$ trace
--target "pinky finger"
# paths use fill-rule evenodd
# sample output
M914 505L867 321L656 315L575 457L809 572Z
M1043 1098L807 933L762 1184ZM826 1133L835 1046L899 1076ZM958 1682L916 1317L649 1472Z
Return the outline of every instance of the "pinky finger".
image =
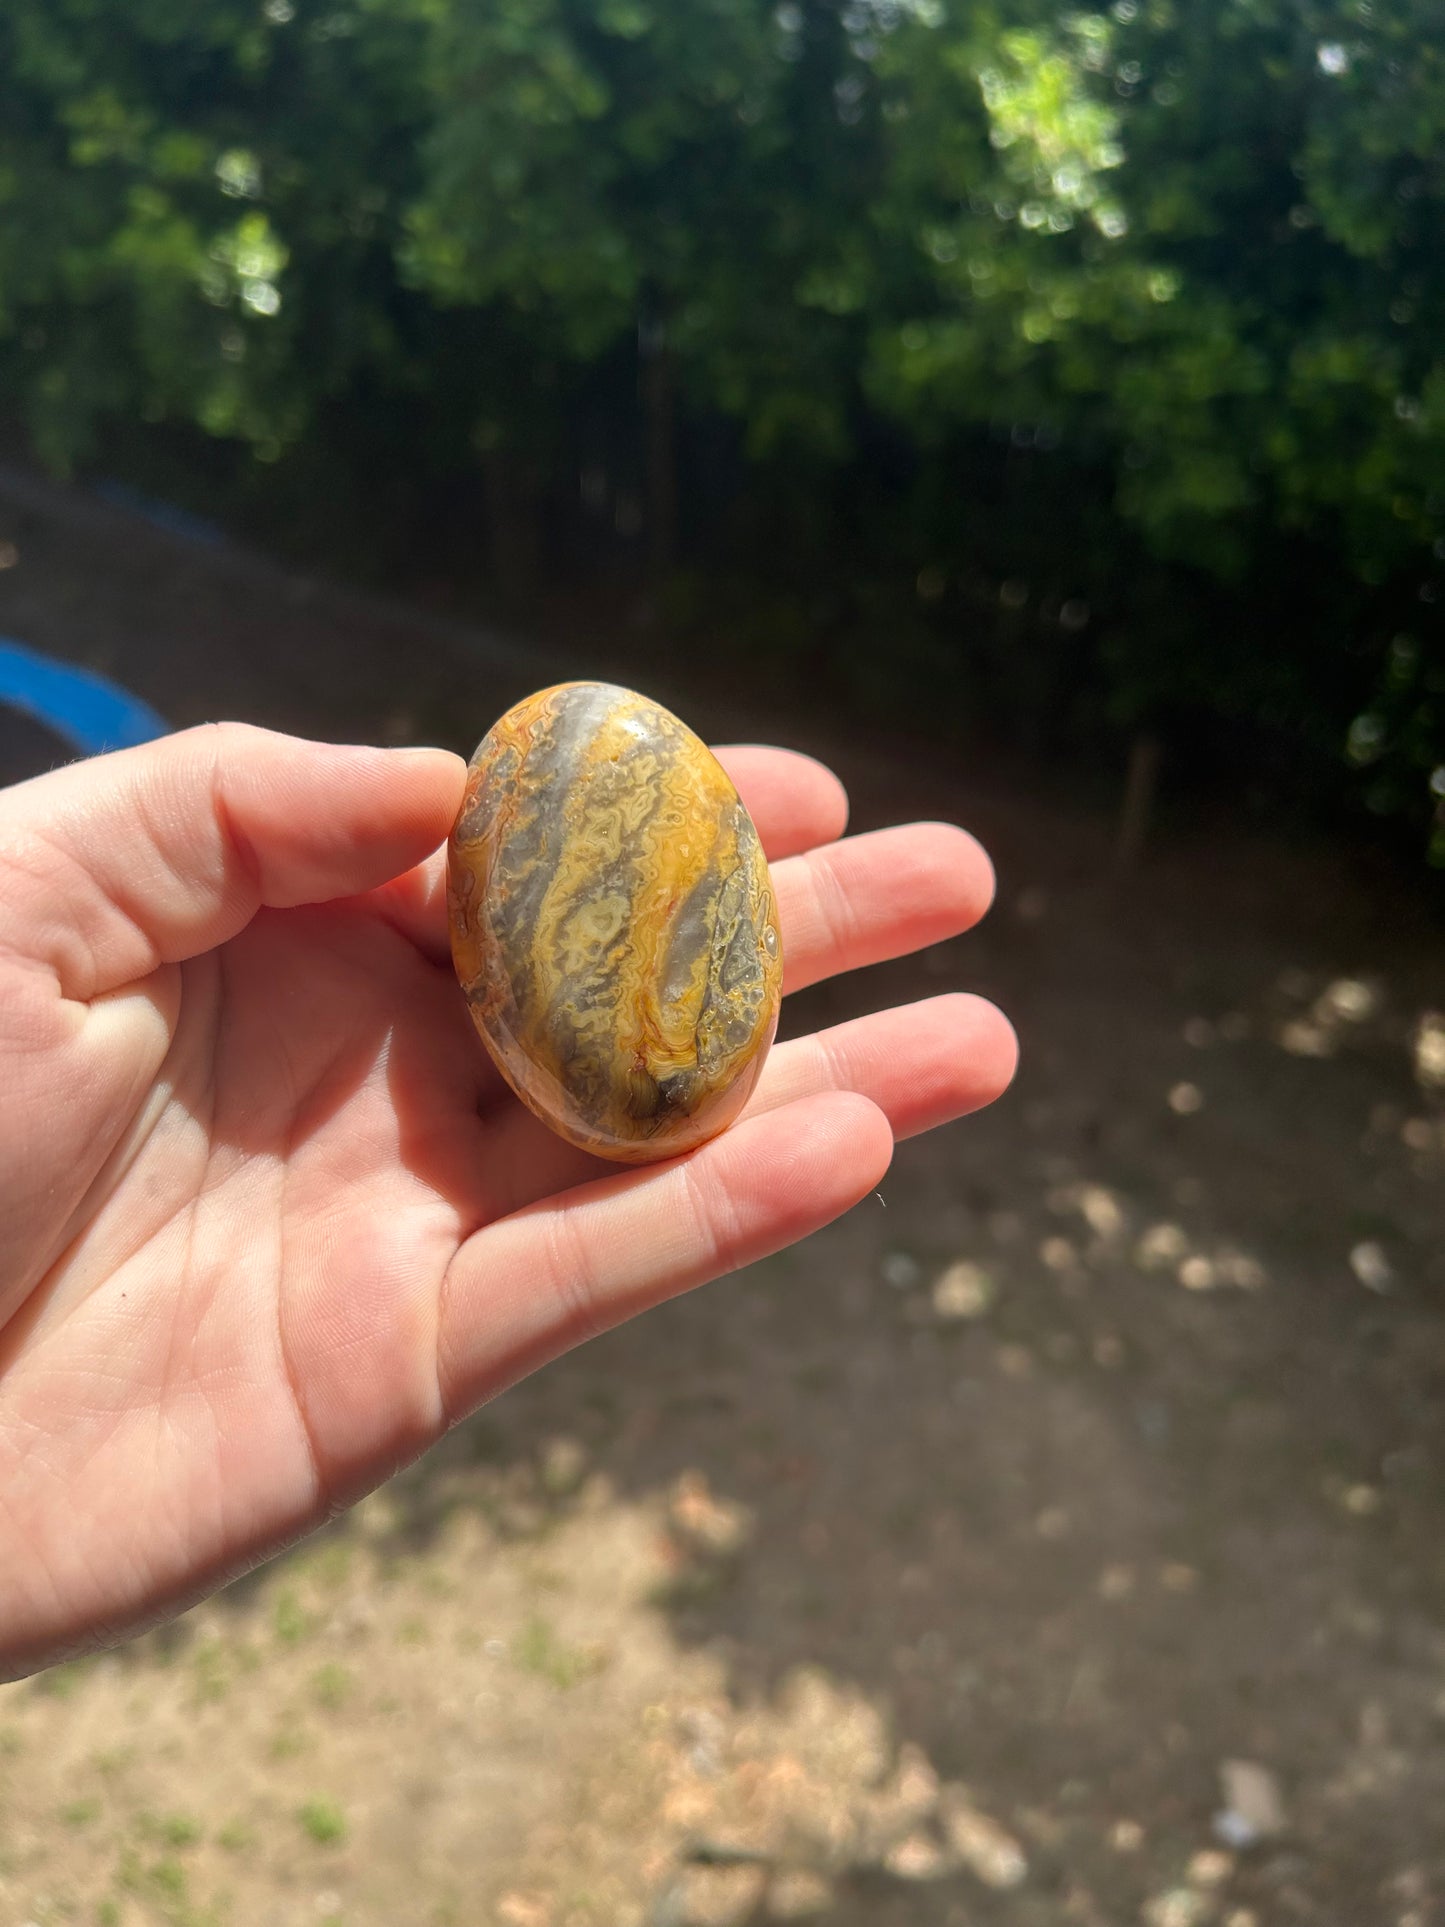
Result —
M951 993L869 1015L775 1047L750 1106L756 1113L821 1090L842 1088L860 1092L883 1109L899 1142L992 1104L1007 1088L1017 1068L1018 1046L1012 1027L1000 1011L980 996Z
M816 1094L747 1119L684 1159L593 1181L512 1214L475 1234L459 1250L444 1281L438 1324L438 1373L442 1402L449 1422L564 1351L683 1291L776 1252L839 1216L877 1187L891 1159L893 1141L887 1119L875 1104L853 1092Z

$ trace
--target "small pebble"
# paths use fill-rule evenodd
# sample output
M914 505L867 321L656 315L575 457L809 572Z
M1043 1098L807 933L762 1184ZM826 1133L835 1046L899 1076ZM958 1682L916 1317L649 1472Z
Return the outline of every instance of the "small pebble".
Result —
M1202 1895L1189 1888L1178 1888L1153 1896L1142 1909L1142 1918L1148 1927L1200 1927L1210 1911L1209 1904Z
M933 1309L939 1317L948 1320L971 1320L985 1316L995 1300L995 1289L987 1273L977 1264L961 1260L949 1266L935 1282L932 1294Z
M886 1254L882 1260L880 1269L884 1282L895 1290L910 1290L918 1281L921 1269L916 1259L904 1251L893 1251Z
M948 1859L937 1842L924 1832L914 1832L890 1849L883 1862L885 1869L896 1878L909 1881L926 1881L939 1878L950 1871Z
M1382 1246L1375 1241L1365 1241L1355 1245L1349 1253L1349 1262L1356 1279L1365 1288L1381 1296L1391 1291L1394 1281L1394 1270Z
M1284 1806L1277 1778L1269 1768L1257 1762L1229 1759L1220 1765L1219 1776L1224 1805L1214 1818L1214 1832L1224 1845L1234 1848L1245 1848L1283 1832L1286 1826Z
M1236 1863L1233 1855L1228 1852L1215 1849L1205 1849L1193 1854L1188 1866L1187 1875L1190 1884L1198 1888L1212 1889L1222 1886L1234 1872Z

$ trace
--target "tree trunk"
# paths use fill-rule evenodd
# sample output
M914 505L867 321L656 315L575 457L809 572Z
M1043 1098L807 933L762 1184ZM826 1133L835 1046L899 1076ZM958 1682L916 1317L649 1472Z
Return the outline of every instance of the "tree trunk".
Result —
M1144 854L1156 798L1162 751L1160 740L1147 730L1136 734L1131 744L1123 797L1117 829L1115 855L1117 867L1126 872L1136 867Z

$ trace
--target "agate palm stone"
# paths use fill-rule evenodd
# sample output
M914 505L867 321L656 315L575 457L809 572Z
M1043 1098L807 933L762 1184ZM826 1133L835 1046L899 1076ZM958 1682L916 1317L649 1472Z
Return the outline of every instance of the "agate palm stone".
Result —
M479 1033L513 1091L555 1132L585 1151L636 1164L685 1152L727 1128L753 1091L776 1028L782 977L781 947L768 869L753 823L724 770L703 743L672 714L638 694L604 683L572 682L543 690L508 710L476 749L449 849L449 914L454 964Z

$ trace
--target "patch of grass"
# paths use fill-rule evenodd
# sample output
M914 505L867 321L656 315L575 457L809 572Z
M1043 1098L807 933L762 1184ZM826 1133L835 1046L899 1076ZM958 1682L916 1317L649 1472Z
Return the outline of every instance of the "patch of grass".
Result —
M273 1736L267 1749L269 1757L276 1762L296 1757L308 1749L311 1737L298 1725L292 1722L281 1726Z
M399 1644L413 1646L430 1644L431 1636L430 1629L423 1618L414 1615L403 1621L398 1629L397 1638Z
M296 1818L303 1832L317 1845L334 1845L345 1839L347 1831L344 1815L336 1803L322 1799L315 1799L305 1803L297 1812Z
M122 1916L119 1902L112 1898L105 1898L98 1904L96 1915L97 1927L120 1927Z
M253 1828L241 1819L232 1819L224 1824L216 1835L217 1844L224 1850L231 1853L240 1853L248 1850L256 1844L257 1837Z
M165 1856L153 1864L148 1871L148 1885L162 1898L178 1900L185 1898L188 1884L186 1871L182 1863L173 1856Z
M315 1617L303 1607L294 1589L287 1588L278 1594L273 1609L273 1629L278 1640L287 1645L296 1645L315 1630Z
M108 1781L114 1781L133 1763L136 1749L130 1745L97 1751L91 1758L91 1765L100 1776Z
M0 1759L13 1758L23 1751L25 1742L22 1734L13 1727L0 1728Z
M190 1897L187 1869L174 1855L165 1855L150 1863L143 1862L133 1847L122 1850L116 1883L122 1890L137 1895L171 1927L217 1927L217 1912L213 1909L195 1904ZM118 1919L121 1915L119 1908L109 1918Z
M58 1817L64 1826L74 1829L81 1829L91 1824L101 1813L101 1804L98 1799L92 1797L73 1800L61 1806Z
M229 1690L229 1671L225 1646L221 1640L213 1638L199 1643L192 1654L192 1667L196 1700L201 1703L215 1703L225 1698Z
M336 1662L330 1662L321 1667L311 1676L310 1685L312 1695L320 1705L329 1710L335 1711L342 1707L351 1696L355 1684L354 1677L346 1667Z
M200 1823L194 1816L183 1813L174 1813L162 1817L157 1824L158 1837L169 1847L180 1849L196 1844L202 1838L203 1830Z
M309 1569L318 1583L333 1591L339 1589L350 1576L355 1562L355 1544L347 1537L338 1536L327 1540L317 1547L309 1562Z
M77 1689L94 1663L87 1659L79 1659L55 1666L40 1674L33 1683L34 1690L48 1697L63 1700L69 1699Z
M601 1671L606 1659L597 1649L570 1645L562 1640L548 1621L540 1615L532 1615L512 1646L513 1657L521 1668L563 1690L570 1688Z

